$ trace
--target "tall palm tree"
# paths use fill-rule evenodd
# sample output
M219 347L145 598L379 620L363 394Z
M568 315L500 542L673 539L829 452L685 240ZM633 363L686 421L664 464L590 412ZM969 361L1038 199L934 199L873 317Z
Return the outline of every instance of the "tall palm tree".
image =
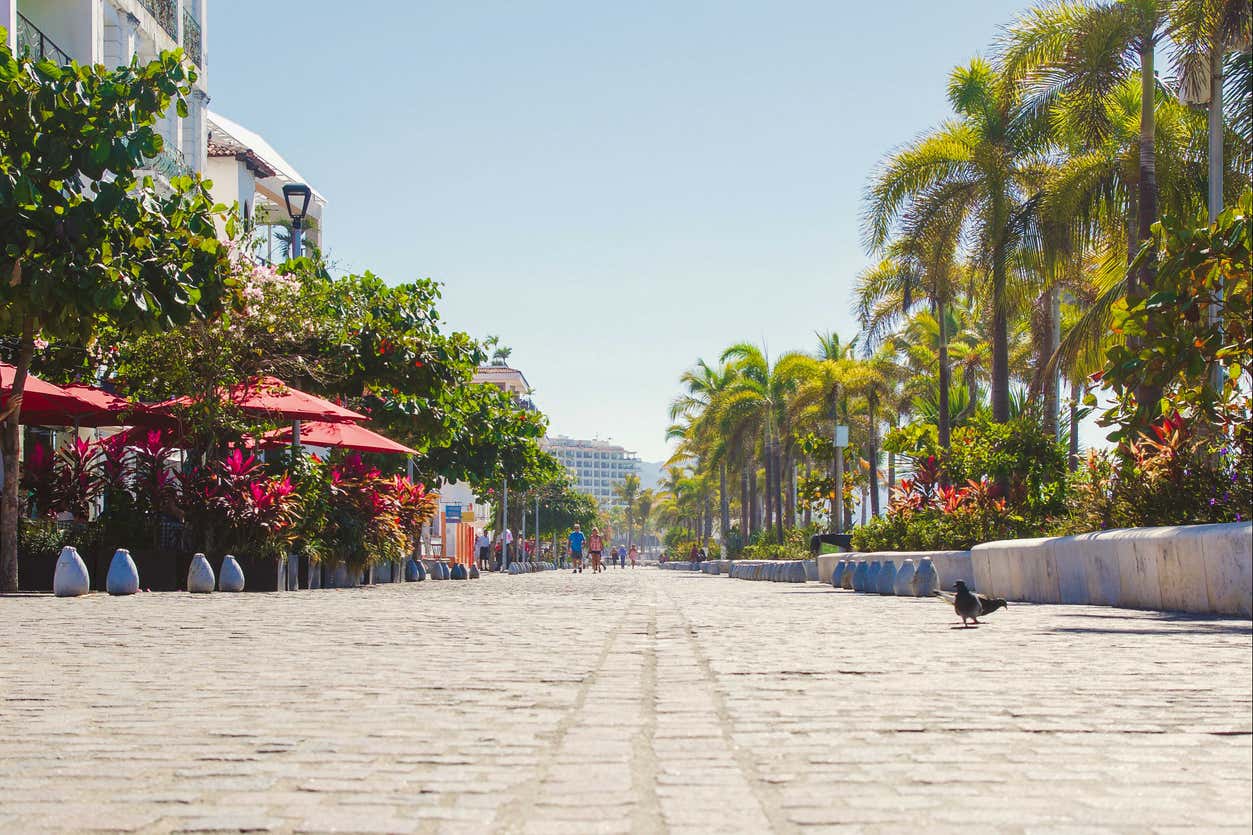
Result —
M640 523L641 543L646 545L650 520L655 502L655 492L651 487L640 490L636 499L635 514Z
M627 530L627 547L631 546L638 498L640 490L640 480L638 476L632 473L627 475L623 480L612 488L612 493L620 502L624 513Z
M713 417L713 403L734 376L732 369L724 363L716 369L701 359L693 368L681 374L680 381L685 390L670 404L670 419L676 421L684 418L689 422L679 438L681 444L675 455L693 456L718 468L719 520L721 541L727 542L730 529L730 497L727 484L730 467L735 450L727 445L725 436L718 430ZM741 485L746 492L747 485L744 481Z
M1156 157L1156 103L1158 99L1155 66L1156 47L1169 33L1171 8L1176 0L1112 0L1091 4L1064 0L1033 9L1008 28L1002 43L1005 76L1023 95L1025 116L1035 117L1052 113L1069 117L1065 130L1084 135L1087 141L1099 146L1113 130L1107 101L1127 79L1136 79L1139 87L1138 159L1131 245L1133 251L1151 237L1151 227L1159 217ZM1155 264L1145 258L1136 275L1128 277L1127 292L1133 298L1149 291L1155 282Z
M1043 121L1016 118L1014 90L989 62L976 58L969 65L956 68L950 76L948 98L957 116L889 158L873 180L869 190L865 220L866 237L872 248L882 252L906 215L955 217L961 220L961 238L975 242L975 259L988 276L992 324L992 406L995 419L1003 422L1010 417L1009 319L1007 296L1011 259L1030 231L1043 171L1041 144Z

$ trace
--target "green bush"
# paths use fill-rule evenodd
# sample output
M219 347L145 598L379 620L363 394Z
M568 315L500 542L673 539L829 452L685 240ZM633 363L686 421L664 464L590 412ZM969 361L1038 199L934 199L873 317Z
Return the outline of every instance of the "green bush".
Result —
M745 547L741 555L744 559L767 560L791 560L806 559L810 556L807 547L798 547L792 543L778 544L764 543Z
M861 552L888 551L924 551L969 550L973 545L985 542L1026 537L1039 534L1040 523L1013 514L991 509L971 509L950 513L934 510L926 510L909 514L898 514L874 518L853 530L851 543L853 550Z

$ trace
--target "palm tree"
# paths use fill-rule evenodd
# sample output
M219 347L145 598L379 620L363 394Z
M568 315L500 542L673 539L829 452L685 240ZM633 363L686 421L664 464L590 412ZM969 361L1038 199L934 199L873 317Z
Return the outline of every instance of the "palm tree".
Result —
M624 513L627 530L627 548L631 546L637 504L640 488L640 478L632 472L626 476L623 480L612 488L612 493L621 503Z
M681 375L680 381L686 390L671 403L669 412L671 421L687 420L686 425L676 423L669 437L681 441L675 454L678 459L694 458L707 465L717 464L718 470L719 517L721 542L727 542L730 528L730 500L727 484L732 452L714 421L712 405L734 375L732 369L724 363L716 369L699 359L695 366Z
M646 544L648 527L655 501L655 491L649 487L640 491L636 499L635 512L636 518L639 520L642 544Z
M1017 118L1012 86L985 60L976 58L967 66L955 68L950 78L948 96L957 116L889 158L870 186L865 220L866 238L875 251L884 251L894 232L908 218L940 217L960 221L958 239L976 241L976 261L989 275L992 327L992 404L995 420L1004 422L1010 415L1009 327L1007 293L1011 258L1029 233L1043 168L1040 156L1041 121Z

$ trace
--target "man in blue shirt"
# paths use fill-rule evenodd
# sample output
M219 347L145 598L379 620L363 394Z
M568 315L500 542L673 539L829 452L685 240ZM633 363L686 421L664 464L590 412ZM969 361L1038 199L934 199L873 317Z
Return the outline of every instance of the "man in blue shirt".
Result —
M583 552L585 540L585 536L580 529L580 525L576 523L573 530L569 535L568 541L570 554L574 573L581 573L583 569Z

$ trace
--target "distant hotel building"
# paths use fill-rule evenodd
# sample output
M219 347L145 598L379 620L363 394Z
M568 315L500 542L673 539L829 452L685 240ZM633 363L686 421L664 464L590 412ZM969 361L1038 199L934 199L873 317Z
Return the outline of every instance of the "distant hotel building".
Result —
M627 475L639 475L640 462L636 454L620 446L601 441L572 439L564 436L544 438L542 448L556 457L559 461L573 476L575 489L596 499L602 508L617 507L620 503L613 493L613 488L624 481Z

